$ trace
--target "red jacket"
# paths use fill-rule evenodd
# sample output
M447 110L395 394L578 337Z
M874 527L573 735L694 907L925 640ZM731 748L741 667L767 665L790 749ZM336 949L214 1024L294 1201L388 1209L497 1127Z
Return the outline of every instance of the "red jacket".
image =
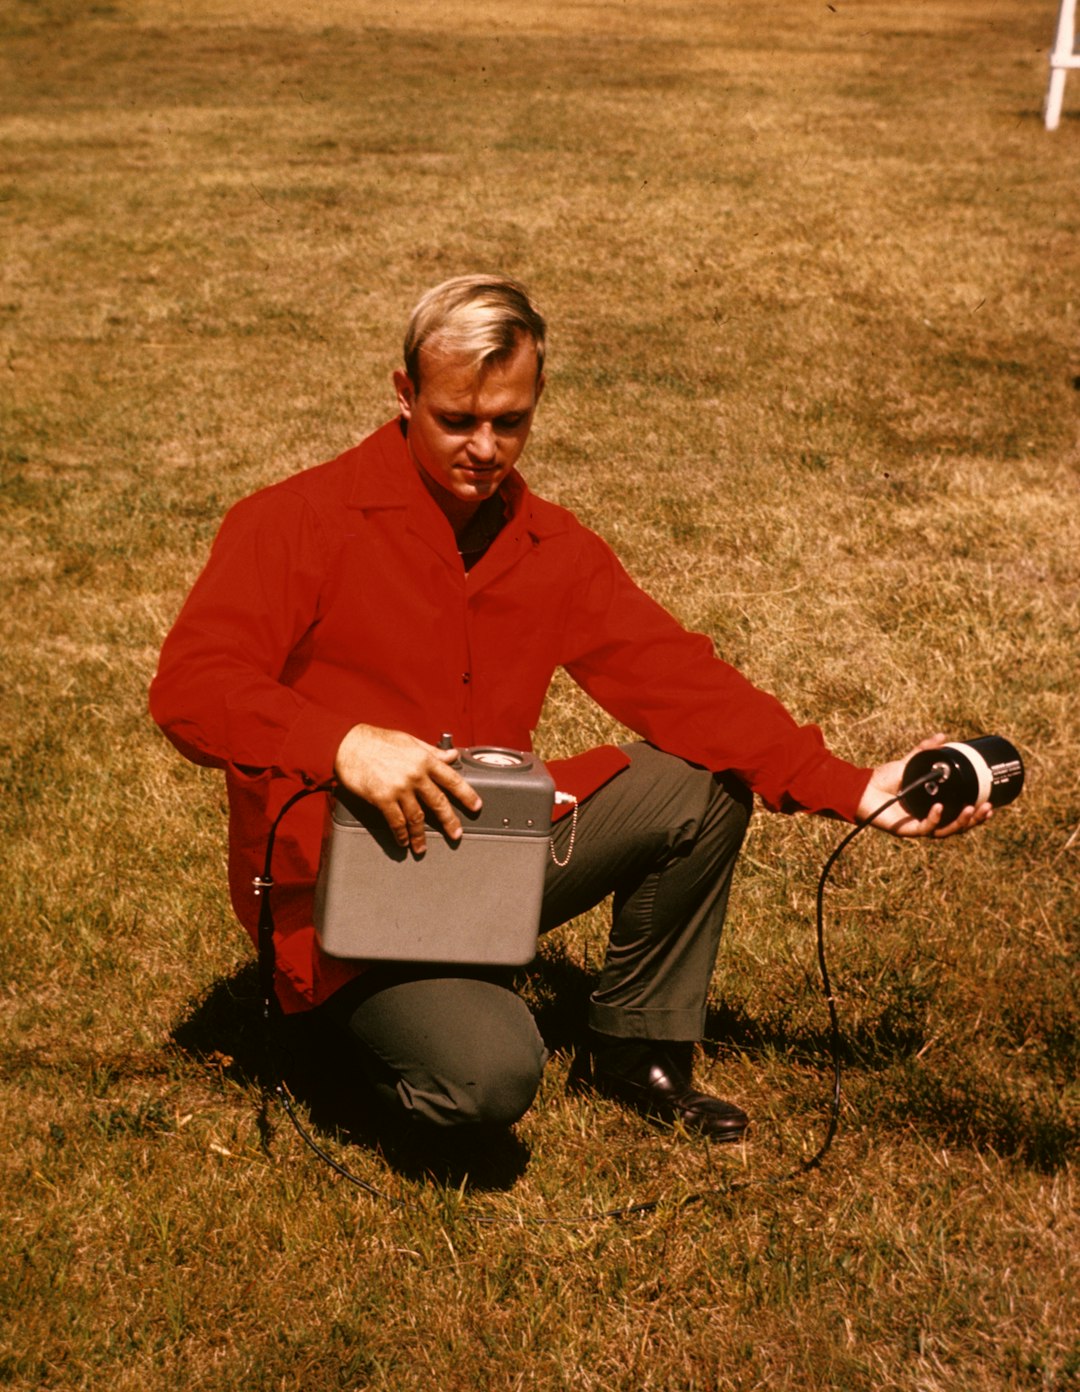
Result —
M420 481L396 420L336 459L258 492L229 510L205 567L166 640L150 696L152 715L181 752L198 764L225 768L230 806L230 888L236 914L254 936L258 906L251 881L261 871L269 823L297 787L330 778L338 745L357 721L406 731L433 744L447 731L459 746L487 743L528 750L553 673L561 665L607 712L657 746L708 768L734 771L775 810L830 811L851 820L870 773L830 755L816 726L798 726L781 705L715 656L709 639L684 629L631 581L607 545L566 511L533 495L516 472L502 485L510 518L482 559L465 574L450 525ZM311 921L312 892L322 840L323 798L300 802L281 823L274 860L278 993L286 1010L308 1009L355 974L359 967L321 954ZM622 752L609 748L550 765L558 787L584 798L626 763Z

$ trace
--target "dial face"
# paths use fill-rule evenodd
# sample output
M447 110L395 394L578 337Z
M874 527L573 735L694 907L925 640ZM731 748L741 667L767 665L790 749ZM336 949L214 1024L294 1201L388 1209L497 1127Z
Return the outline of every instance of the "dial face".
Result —
M524 762L521 756L510 751L491 749L480 749L472 752L469 757L472 761L490 767L505 768L520 767Z

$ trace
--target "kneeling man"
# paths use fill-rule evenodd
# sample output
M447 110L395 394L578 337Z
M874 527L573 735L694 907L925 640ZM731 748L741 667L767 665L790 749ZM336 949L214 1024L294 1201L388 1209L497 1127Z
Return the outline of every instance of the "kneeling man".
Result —
M811 811L851 821L868 815L899 790L904 759L873 769L855 767L827 751L818 728L798 725L775 698L756 688L633 583L605 542L564 509L533 494L517 470L544 387L545 320L521 285L497 277L461 276L438 286L420 299L406 332L403 366L393 376L398 416L338 458L264 489L233 507L165 644L151 691L152 714L182 754L225 771L230 805L230 882L235 912L254 936L259 912L254 890L270 824L292 793L331 778L379 810L400 846L422 856L428 835L462 836L460 809L475 810L479 799L439 738L528 750L552 675L560 667L641 741L550 764L557 786L578 798L578 816L556 821L540 926L548 930L614 895L610 943L588 1007L596 1088L654 1118L677 1121L721 1141L740 1139L749 1121L741 1107L695 1089L691 1075L732 874L755 794L775 812ZM342 1063L356 1066L395 1112L427 1127L506 1126L519 1118L533 1101L547 1054L533 1018L505 972L428 964L354 962L324 955L311 920L325 809L315 797L300 802L282 824L275 858L276 992L285 1012L321 1009L342 1030ZM918 821L895 805L879 818L883 829L906 836L947 835L985 820L990 807L967 807L949 827L940 826L940 807Z

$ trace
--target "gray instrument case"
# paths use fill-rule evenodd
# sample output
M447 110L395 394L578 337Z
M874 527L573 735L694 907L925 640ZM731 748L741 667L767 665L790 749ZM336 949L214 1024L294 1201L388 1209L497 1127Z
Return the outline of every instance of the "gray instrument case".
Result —
M464 832L458 843L449 842L434 819L429 819L426 852L421 858L397 846L380 812L362 799L341 790L329 802L322 856L316 888L314 920L322 949L334 957L519 967L535 956L546 865L549 858L554 784L544 765L530 753L484 746L463 750L456 767L484 801L478 814L457 808Z

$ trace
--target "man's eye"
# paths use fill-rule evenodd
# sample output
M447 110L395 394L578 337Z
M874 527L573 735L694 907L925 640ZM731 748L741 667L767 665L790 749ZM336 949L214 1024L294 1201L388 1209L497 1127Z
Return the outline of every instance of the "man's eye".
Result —
M441 419L443 426L448 429L456 431L470 428L472 421L471 417L463 416L455 416L443 415Z
M495 423L497 429L510 431L518 428L522 423L525 418L523 414L514 414L507 416L499 417Z

